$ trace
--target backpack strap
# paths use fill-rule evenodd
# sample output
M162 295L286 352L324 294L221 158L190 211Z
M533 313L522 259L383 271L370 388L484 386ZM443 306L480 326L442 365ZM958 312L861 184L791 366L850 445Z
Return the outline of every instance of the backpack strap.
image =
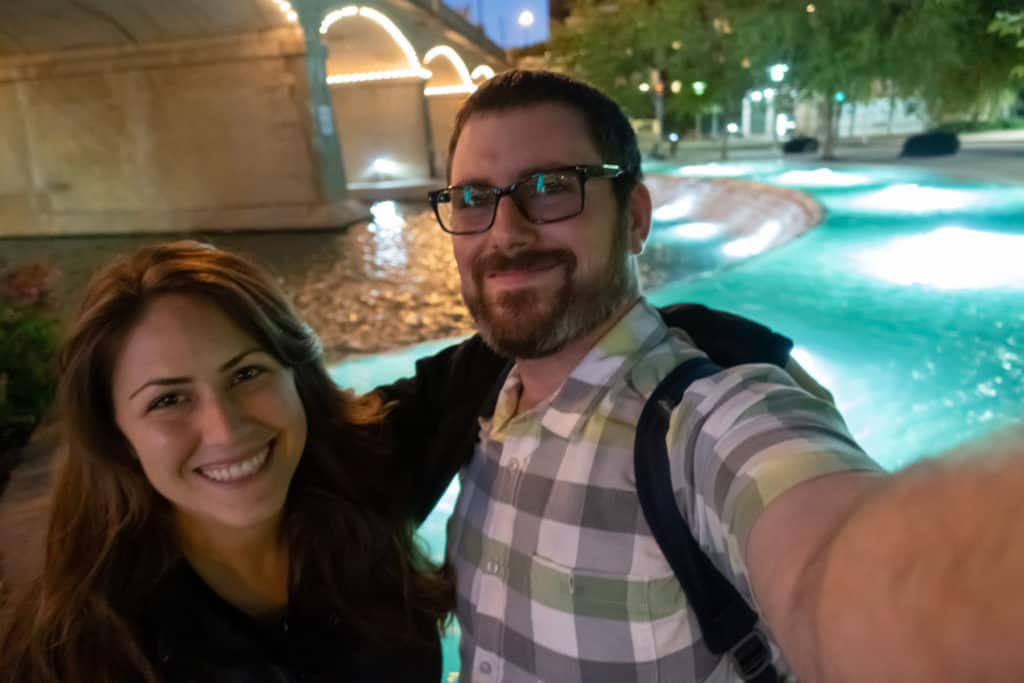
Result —
M767 641L757 626L758 618L735 588L717 569L695 540L677 505L672 486L670 464L665 440L671 413L687 389L694 381L721 371L720 367L703 356L685 362L673 370L656 388L644 406L637 427L634 450L634 464L639 500L649 527L685 593L698 622L706 644L714 655L730 655L737 671L745 682L766 683L778 680Z

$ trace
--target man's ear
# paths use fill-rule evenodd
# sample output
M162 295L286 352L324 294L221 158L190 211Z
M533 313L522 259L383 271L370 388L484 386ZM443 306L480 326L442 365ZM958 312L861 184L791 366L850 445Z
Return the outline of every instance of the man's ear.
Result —
M648 188L642 183L637 183L631 190L629 202L629 210L627 218L629 222L628 229L630 253L638 255L642 252L650 231L652 215L652 200Z

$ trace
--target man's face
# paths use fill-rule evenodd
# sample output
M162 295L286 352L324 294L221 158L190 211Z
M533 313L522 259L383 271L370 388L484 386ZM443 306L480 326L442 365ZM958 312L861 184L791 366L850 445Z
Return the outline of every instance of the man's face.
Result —
M528 222L508 196L500 200L493 226L486 233L452 235L453 250L460 274L463 297L485 340L500 353L517 358L536 358L554 354L568 343L596 329L636 296L638 288L629 255L640 251L648 227L629 210L618 207L610 179L593 179L586 182L583 213L561 221L539 225ZM604 162L588 135L583 116L562 104L540 104L522 108L473 115L463 127L451 164L451 185L472 183L503 187L543 170Z

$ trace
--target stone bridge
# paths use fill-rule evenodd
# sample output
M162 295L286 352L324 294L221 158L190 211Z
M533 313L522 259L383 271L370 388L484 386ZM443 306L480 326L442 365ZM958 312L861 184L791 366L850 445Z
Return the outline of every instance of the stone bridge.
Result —
M90 234L342 226L365 212L350 192L371 187L423 183L443 175L446 146L456 108L477 83L507 66L504 53L473 26L436 0L382 0L348 4L343 0L3 0L0 4L0 236Z

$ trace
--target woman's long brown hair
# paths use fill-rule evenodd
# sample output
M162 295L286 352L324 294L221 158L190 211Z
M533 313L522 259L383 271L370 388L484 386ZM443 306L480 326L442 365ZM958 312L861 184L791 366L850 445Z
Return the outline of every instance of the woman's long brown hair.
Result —
M194 242L176 242L141 250L106 267L91 282L61 351L58 405L63 440L52 494L45 560L41 575L14 603L13 622L0 647L0 679L22 683L157 683L158 674L144 651L137 628L140 607L180 555L167 504L150 485L113 420L111 374L124 337L155 298L171 293L202 297L216 305L292 372L309 422L307 443L287 497L284 529L291 555L292 602L289 608L321 613L327 608L363 636L413 646L423 645L453 604L452 584L436 572L416 545L406 511L388 495L384 453L373 429L383 413L379 403L338 390L325 370L319 342L265 273L237 255ZM314 596L302 586L315 586Z

